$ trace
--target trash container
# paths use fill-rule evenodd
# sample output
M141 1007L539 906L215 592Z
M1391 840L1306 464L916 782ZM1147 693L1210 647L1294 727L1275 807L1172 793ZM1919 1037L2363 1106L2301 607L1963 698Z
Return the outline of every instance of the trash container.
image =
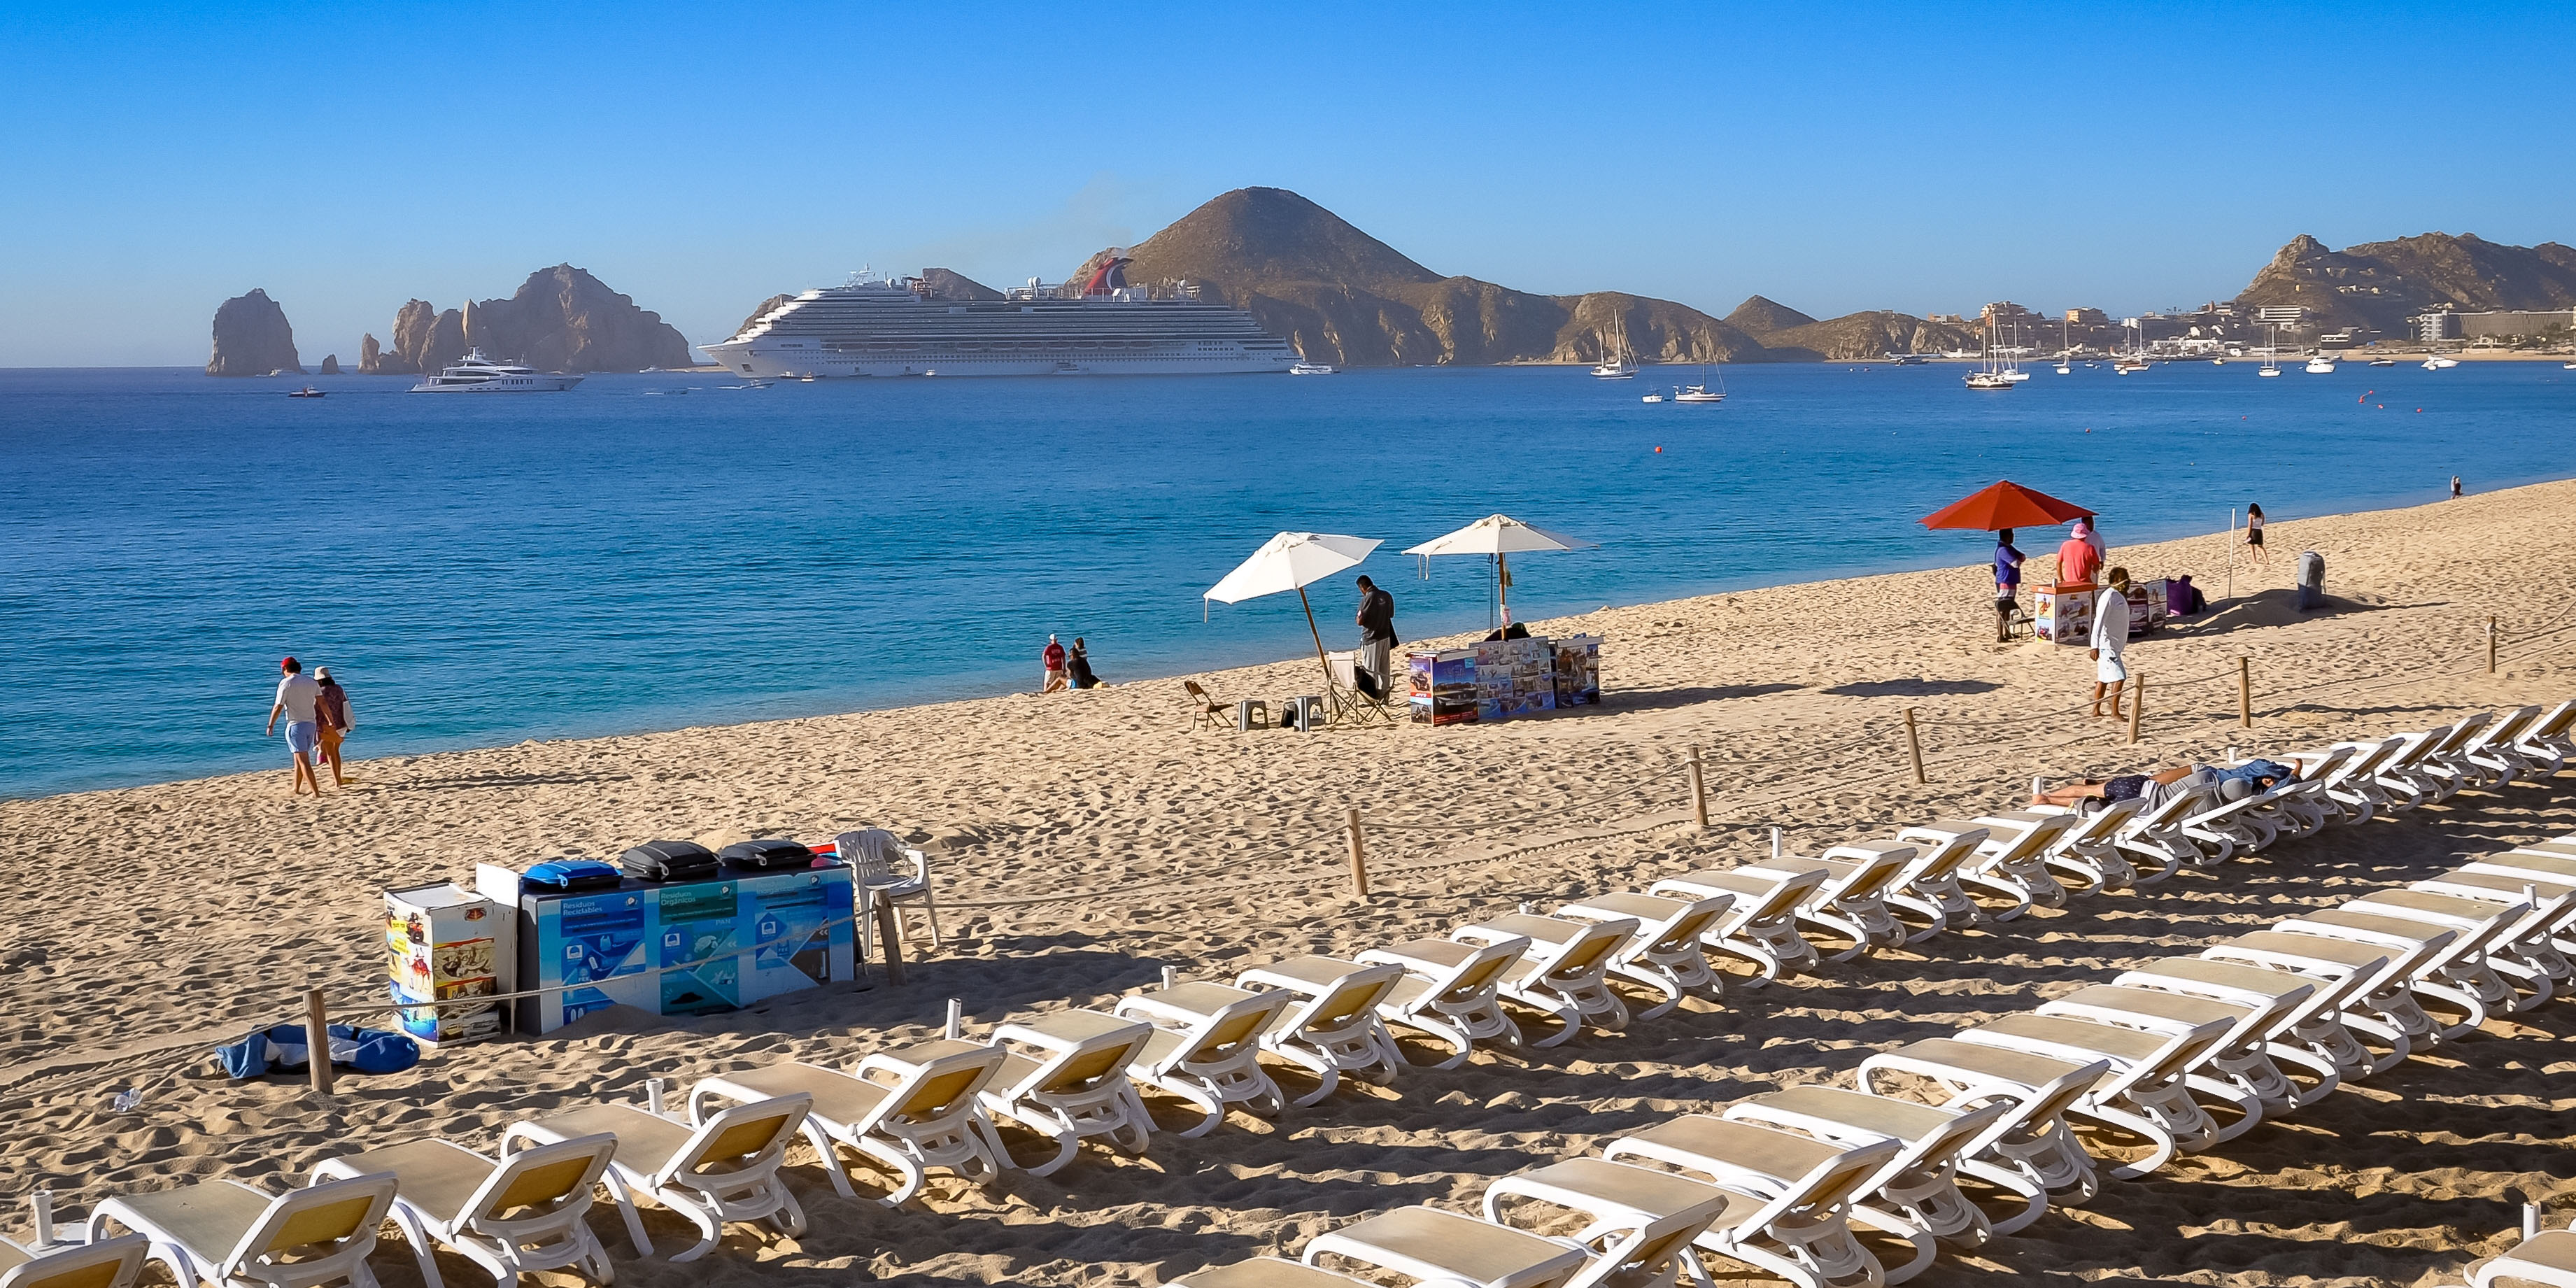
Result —
M2321 555L2312 550L2301 554L2298 563L2296 605L2299 611L2313 611L2323 606L2323 585L2325 574L2325 564Z

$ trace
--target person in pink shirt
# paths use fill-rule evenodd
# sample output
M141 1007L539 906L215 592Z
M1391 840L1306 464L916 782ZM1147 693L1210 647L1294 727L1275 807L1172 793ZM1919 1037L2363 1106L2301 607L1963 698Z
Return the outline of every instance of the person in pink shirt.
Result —
M2058 583L2064 585L2091 584L2102 563L2102 553L2092 542L2084 525L2079 523L2077 529L2058 549Z

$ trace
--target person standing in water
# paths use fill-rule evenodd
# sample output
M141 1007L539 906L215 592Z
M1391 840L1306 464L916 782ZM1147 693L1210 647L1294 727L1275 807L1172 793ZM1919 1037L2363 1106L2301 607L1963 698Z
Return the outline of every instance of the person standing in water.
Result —
M2249 503L2247 507L2246 534L2245 539L2253 565L2260 566L2267 562L2264 537L2265 516L2259 504Z

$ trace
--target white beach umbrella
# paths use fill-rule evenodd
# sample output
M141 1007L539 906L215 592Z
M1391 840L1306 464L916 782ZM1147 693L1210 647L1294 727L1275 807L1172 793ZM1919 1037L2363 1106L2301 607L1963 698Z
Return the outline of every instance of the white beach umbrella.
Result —
M1382 541L1341 535L1300 532L1280 532L1203 594L1203 600L1234 603L1247 599L1294 590L1299 594L1316 644L1319 662L1325 664L1329 680L1330 670L1304 587L1325 577L1360 564Z
M1506 556L1510 553L1541 551L1563 551L1597 548L1598 543L1536 527L1505 515L1495 514L1435 539L1407 549L1404 553L1425 557L1440 555L1485 555L1492 558L1503 613L1507 618L1509 578Z

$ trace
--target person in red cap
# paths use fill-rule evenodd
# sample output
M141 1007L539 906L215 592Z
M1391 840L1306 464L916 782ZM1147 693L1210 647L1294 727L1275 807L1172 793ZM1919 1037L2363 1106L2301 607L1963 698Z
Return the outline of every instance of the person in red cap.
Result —
M293 794L300 795L309 787L317 798L321 795L312 759L319 742L317 710L321 695L320 685L311 677L304 675L299 660L289 655L279 663L282 673L264 736L273 736L281 713L287 718L286 738L294 768Z

